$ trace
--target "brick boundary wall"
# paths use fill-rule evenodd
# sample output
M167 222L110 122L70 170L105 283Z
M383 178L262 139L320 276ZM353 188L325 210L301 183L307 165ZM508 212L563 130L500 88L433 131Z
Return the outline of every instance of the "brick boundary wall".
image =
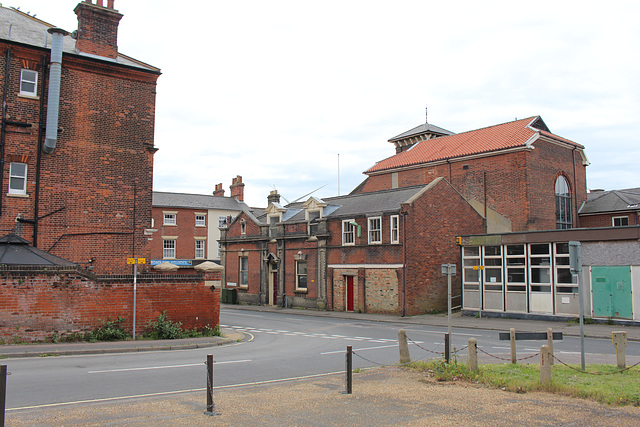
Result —
M83 333L102 325L103 320L125 318L124 326L130 333L133 325L133 275L96 276L78 267L50 267L44 268L0 266L0 339L9 342L14 339L34 342L49 339L55 334L60 338L75 333ZM205 284L220 280L220 272L189 275L163 274L139 275L137 280L136 331L140 336L149 321L154 321L164 310L172 321L182 323L184 328L201 328L207 325L213 327L219 324L220 290Z

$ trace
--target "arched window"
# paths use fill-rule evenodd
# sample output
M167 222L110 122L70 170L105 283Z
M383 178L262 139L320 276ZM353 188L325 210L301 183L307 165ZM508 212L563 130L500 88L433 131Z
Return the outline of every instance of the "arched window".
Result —
M568 229L572 227L571 214L571 195L568 182L564 176L560 175L557 179L555 185L556 211L556 215L557 229Z

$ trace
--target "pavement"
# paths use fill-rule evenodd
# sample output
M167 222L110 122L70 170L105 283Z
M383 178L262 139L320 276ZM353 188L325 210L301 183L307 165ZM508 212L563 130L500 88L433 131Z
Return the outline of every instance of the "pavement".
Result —
M222 337L189 338L173 340L135 340L110 342L52 343L18 344L0 345L0 360L7 358L116 353L189 349L211 347L238 342L244 339L244 335L229 329L221 328ZM274 312L289 314L346 319L360 321L373 321L413 325L446 327L448 323L447 314L429 314L405 317L390 315L286 308L267 306L239 305L221 304L223 309L262 312ZM457 312L452 315L451 322L452 328L485 329L506 332L513 327L517 331L546 332L549 327L555 332L562 332L567 336L580 336L580 325L574 322L564 321L514 319L464 316ZM584 324L584 337L611 339L613 331L626 331L628 341L640 341L640 326L601 324Z

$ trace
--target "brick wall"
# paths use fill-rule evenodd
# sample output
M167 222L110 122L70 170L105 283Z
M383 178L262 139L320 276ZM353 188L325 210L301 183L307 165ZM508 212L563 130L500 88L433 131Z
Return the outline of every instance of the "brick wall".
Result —
M551 143L538 140L533 151L520 151L413 169L398 172L398 187L428 184L438 177L444 177L468 200L474 199L484 204L485 200L485 188L487 206L510 219L514 231L556 229L555 194L555 180L561 172L567 179L572 191L573 220L574 227L578 227L577 210L586 198L586 171L580 156L570 149ZM377 191L392 188L392 173L385 174L369 176L357 192Z
M201 213L207 213L207 209L197 209L153 207L152 213L154 229L159 231L154 233L149 242L149 247L150 256L154 259L163 259L163 236L177 236L176 243L176 259L195 259L195 237L208 237L208 229L206 225L209 219L205 214L205 226L196 226L196 212ZM176 225L164 225L164 212L169 212L176 213ZM207 245L205 244L205 259L215 254L207 254L206 249Z
M441 180L404 209L408 213L401 218L406 221L406 260L407 264L406 283L407 306L405 314L412 315L436 311L444 311L447 307L447 277L441 275L441 264L455 263L460 271L460 249L455 243L455 236L467 234L481 234L485 228L483 219L445 180ZM460 273L453 280L454 294L460 294ZM403 293L402 283L399 291Z
M100 326L103 320L121 317L126 318L125 327L131 332L133 317L133 277L106 277L99 280L78 270L60 268L43 271L4 267L0 271L0 291L3 308L0 312L0 338L7 341L15 337L36 341L45 340L55 334L63 336L76 332L82 333ZM136 331L141 334L149 321L154 321L164 310L173 322L182 322L184 328L201 328L208 325L212 327L219 323L220 290L204 285L205 276L154 275L154 278L139 277L137 282Z
M43 81L47 74L43 62L49 59L49 50L12 46L9 74L9 86L5 88L5 80L0 78L0 90L6 91L8 117L29 127L11 126L6 136L5 157L1 196L0 233L5 234L11 231L30 241L37 241L37 247L74 262L84 262L94 258L94 272L119 273L127 270L125 259L131 256L149 256L143 229L150 227L154 142L155 97L156 81L159 73L128 68L84 58L65 55L63 59L58 140L54 153L41 155L40 192L36 198L38 146L43 136L45 115L40 110L46 106L46 86ZM27 195L23 197L7 197L9 164L20 157L28 165ZM39 98L18 96L21 68L38 70ZM33 223L15 223L18 216L28 220L40 217L36 237ZM4 77L6 45L0 45L0 71Z
M586 215L580 217L580 226L585 228L602 227L609 227L613 226L612 217L628 217L628 225L639 225L637 220L639 216L633 213L619 213L617 214Z

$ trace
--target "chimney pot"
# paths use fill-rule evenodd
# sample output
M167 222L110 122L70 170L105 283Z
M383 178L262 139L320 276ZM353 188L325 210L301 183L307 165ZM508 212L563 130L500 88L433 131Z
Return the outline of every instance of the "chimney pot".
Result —
M232 184L230 187L231 197L236 197L239 201L243 201L244 187L245 183L242 183L242 177L238 174L237 177L232 179Z
M215 196L221 197L224 196L225 191L222 187L222 183L220 183L215 185L215 189L213 193L214 197Z

